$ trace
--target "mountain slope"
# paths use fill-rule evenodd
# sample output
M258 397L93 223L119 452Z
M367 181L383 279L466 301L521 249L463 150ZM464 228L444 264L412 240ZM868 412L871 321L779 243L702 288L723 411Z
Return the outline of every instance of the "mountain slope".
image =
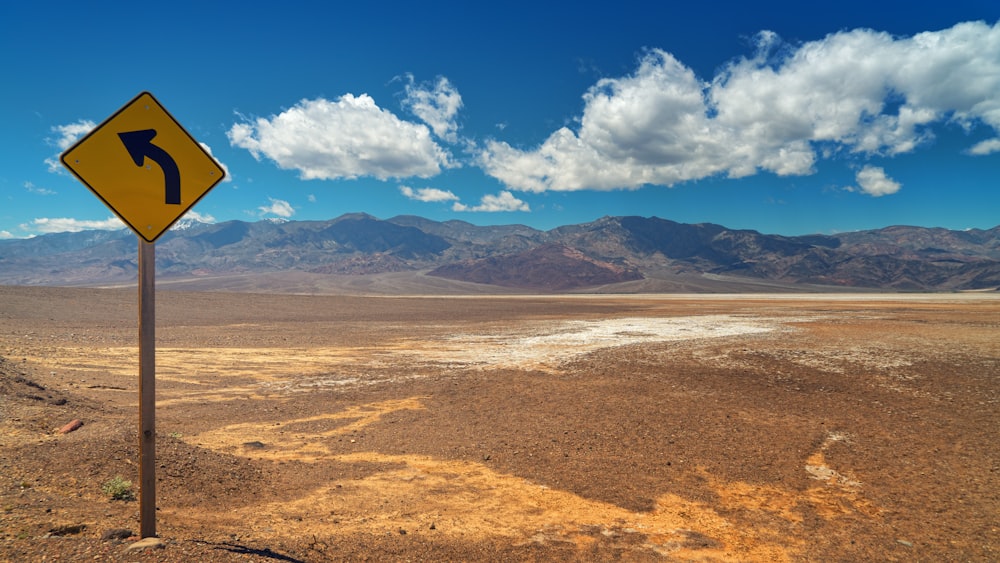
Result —
M427 275L477 283L526 289L540 289L548 291L562 291L643 279L642 274L635 268L620 266L591 258L579 251L564 245L556 244L546 244L523 252L443 265L431 271Z
M251 222L231 221L215 224L189 224L166 233L157 244L157 277L162 280L203 279L228 276L259 276L271 280L296 273L323 276L365 276L410 272L438 288L442 285L425 276L530 291L565 291L599 287L636 292L658 287L698 287L701 278L706 291L719 290L709 280L725 279L726 291L743 284L750 288L819 286L892 290L979 290L1000 288L1000 229L961 231L897 226L838 235L779 236L709 224L683 224L656 217L604 217L593 222L540 231L523 225L478 226L458 220L439 222L413 216L398 216L385 221L357 212L326 221ZM130 282L136 277L136 237L124 230L50 234L29 239L0 241L0 284L89 285Z

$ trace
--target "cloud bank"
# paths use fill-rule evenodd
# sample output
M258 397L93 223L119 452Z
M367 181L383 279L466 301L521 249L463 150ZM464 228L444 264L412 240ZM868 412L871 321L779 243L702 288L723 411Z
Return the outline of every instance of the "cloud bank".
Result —
M257 160L267 158L283 169L296 170L302 179L429 178L460 164L440 142L471 147L472 162L507 188L473 207L460 203L450 191L400 189L403 196L420 201L452 201L458 211L528 210L510 191L528 192L637 189L649 185L669 186L710 177L740 178L765 173L786 176L811 175L820 159L842 158L857 168L875 157L886 159L916 150L934 140L934 127L948 125L988 131L992 136L966 149L968 155L1000 153L1000 24L968 21L947 29L903 37L866 29L844 31L798 45L785 44L774 32L759 32L752 55L733 60L707 81L663 49L650 49L642 55L632 75L601 79L583 94L584 109L573 125L559 128L537 147L518 147L498 138L481 141L460 138L458 120L464 102L456 87L445 77L419 84L406 74L401 106L420 121L408 121L383 108L367 95L346 94L335 100L305 100L270 118L243 119L227 132L231 145L247 149ZM857 191L874 196L890 195L902 187L881 168L866 165L856 174Z
M995 133L1000 131L1000 26L970 21L939 32L925 32L906 39L870 30L846 31L795 47L784 45L774 33L758 33L755 56L733 61L710 81L703 81L667 51L648 50L631 76L599 80L583 97L585 106L576 128L562 127L537 147L525 150L497 140L488 141L477 157L481 168L510 188L527 192L632 189L649 184L668 185L720 175L736 179L766 171L780 176L813 174L817 159L840 155L862 159L906 153L933 139L932 124L950 123L969 129L983 123ZM1000 152L1000 137L976 143L969 154ZM867 193L891 194L886 188L864 189Z
M121 220L113 216L103 220L83 220L71 218L38 218L34 219L29 223L20 225L22 230L40 233L77 232L88 230L116 230L126 228L126 225Z

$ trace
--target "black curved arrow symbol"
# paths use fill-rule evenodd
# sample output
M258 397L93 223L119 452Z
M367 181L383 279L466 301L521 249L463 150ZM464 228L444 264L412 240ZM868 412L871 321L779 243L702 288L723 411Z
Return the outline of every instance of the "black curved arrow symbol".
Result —
M158 134L155 129L142 130L117 133L137 167L143 166L144 158L149 158L160 165L164 175L165 189L165 203L180 205L181 201L180 173L176 163L169 153L150 141Z

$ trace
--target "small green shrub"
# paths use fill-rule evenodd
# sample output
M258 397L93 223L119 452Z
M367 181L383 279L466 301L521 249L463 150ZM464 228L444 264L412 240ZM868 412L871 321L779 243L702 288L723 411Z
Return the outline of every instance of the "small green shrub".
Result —
M102 485L102 492L109 496L113 500L121 500L126 501L135 500L135 495L133 491L131 482L119 476L116 476Z

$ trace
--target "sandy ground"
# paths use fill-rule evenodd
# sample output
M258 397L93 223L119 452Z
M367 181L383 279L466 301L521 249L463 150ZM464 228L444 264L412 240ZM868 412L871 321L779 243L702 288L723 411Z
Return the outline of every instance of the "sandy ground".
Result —
M100 539L111 529L139 530L137 501L111 500L100 486L116 475L137 482L137 360L135 290L0 288L0 560L303 561L347 560L638 561L996 561L1000 557L1000 297L994 294L810 296L331 297L159 292L157 318L157 530L167 547L158 551L126 552L133 539ZM84 426L66 435L54 431L75 418Z

